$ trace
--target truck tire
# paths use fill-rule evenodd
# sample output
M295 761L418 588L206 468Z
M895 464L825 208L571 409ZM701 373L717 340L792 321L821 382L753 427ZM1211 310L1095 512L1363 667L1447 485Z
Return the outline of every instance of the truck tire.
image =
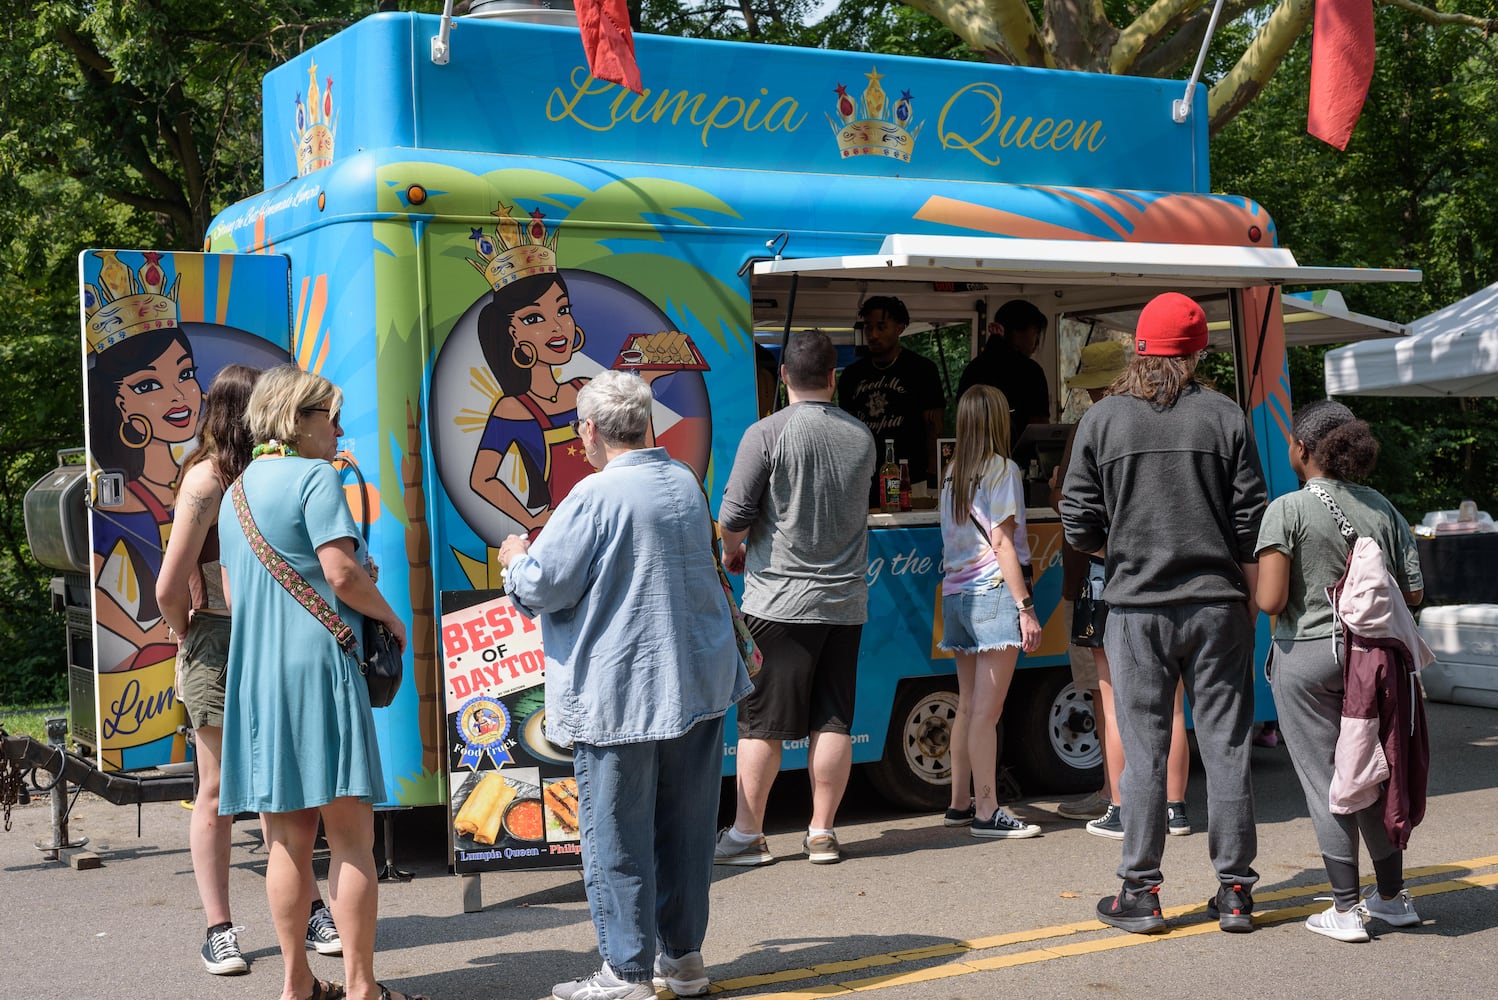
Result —
M950 741L958 704L957 681L955 676L905 681L897 690L882 758L866 766L866 773L875 790L892 805L914 811L941 811L949 805L951 780ZM998 728L999 746L1003 746L1003 722Z
M1099 789L1102 779L1102 746L1097 734L1090 693L1074 687L1068 667L1055 667L1017 672L1004 714L1010 738L1005 759L1013 762L1020 773L1020 781L1028 795L1079 793Z

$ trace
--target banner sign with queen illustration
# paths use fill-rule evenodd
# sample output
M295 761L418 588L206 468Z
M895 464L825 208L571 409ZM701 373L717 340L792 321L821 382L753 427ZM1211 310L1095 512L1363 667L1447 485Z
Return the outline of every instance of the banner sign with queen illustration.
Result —
M263 368L291 360L290 266L285 256L85 250L79 258L92 563L96 732L74 732L75 739L96 749L98 766L105 770L136 770L187 761L186 717L174 689L176 644L170 640L155 594L182 464L197 444L205 398L218 371L231 361Z

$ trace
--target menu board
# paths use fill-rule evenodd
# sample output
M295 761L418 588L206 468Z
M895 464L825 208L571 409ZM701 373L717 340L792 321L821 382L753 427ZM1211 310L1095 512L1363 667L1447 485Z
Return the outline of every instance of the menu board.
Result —
M581 862L577 788L570 749L552 744L545 738L544 659L540 623L524 616L502 591L444 591L441 596L441 627L450 796L449 828L454 871L459 874L490 871L579 867Z

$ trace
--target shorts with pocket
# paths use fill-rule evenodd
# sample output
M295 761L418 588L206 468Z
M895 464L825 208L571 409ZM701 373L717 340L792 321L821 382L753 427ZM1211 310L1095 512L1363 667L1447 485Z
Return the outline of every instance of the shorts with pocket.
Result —
M943 595L943 637L939 648L954 652L969 653L1008 648L1020 648L1022 643L1018 608L1007 587L1001 585L993 588Z
M857 665L862 625L815 623L781 623L745 615L745 620L763 656L763 666L754 679L754 690L737 704L739 738L795 741L815 732L850 734L856 694Z
M209 613L194 613L191 618L188 630L179 647L178 675L182 684L178 696L188 714L190 723L194 728L223 727L227 663L232 620L229 616Z

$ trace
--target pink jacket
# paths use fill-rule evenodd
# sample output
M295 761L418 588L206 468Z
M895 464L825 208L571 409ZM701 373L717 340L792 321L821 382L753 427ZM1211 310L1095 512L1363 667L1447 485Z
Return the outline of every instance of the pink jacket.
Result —
M1414 826L1424 818L1429 756L1424 707L1413 675L1436 658L1421 636L1399 589L1386 567L1381 550L1371 538L1360 538L1353 546L1344 575L1329 595L1342 631L1344 702L1328 803L1333 813L1351 814L1373 805L1384 795L1384 825L1395 848L1404 849Z

